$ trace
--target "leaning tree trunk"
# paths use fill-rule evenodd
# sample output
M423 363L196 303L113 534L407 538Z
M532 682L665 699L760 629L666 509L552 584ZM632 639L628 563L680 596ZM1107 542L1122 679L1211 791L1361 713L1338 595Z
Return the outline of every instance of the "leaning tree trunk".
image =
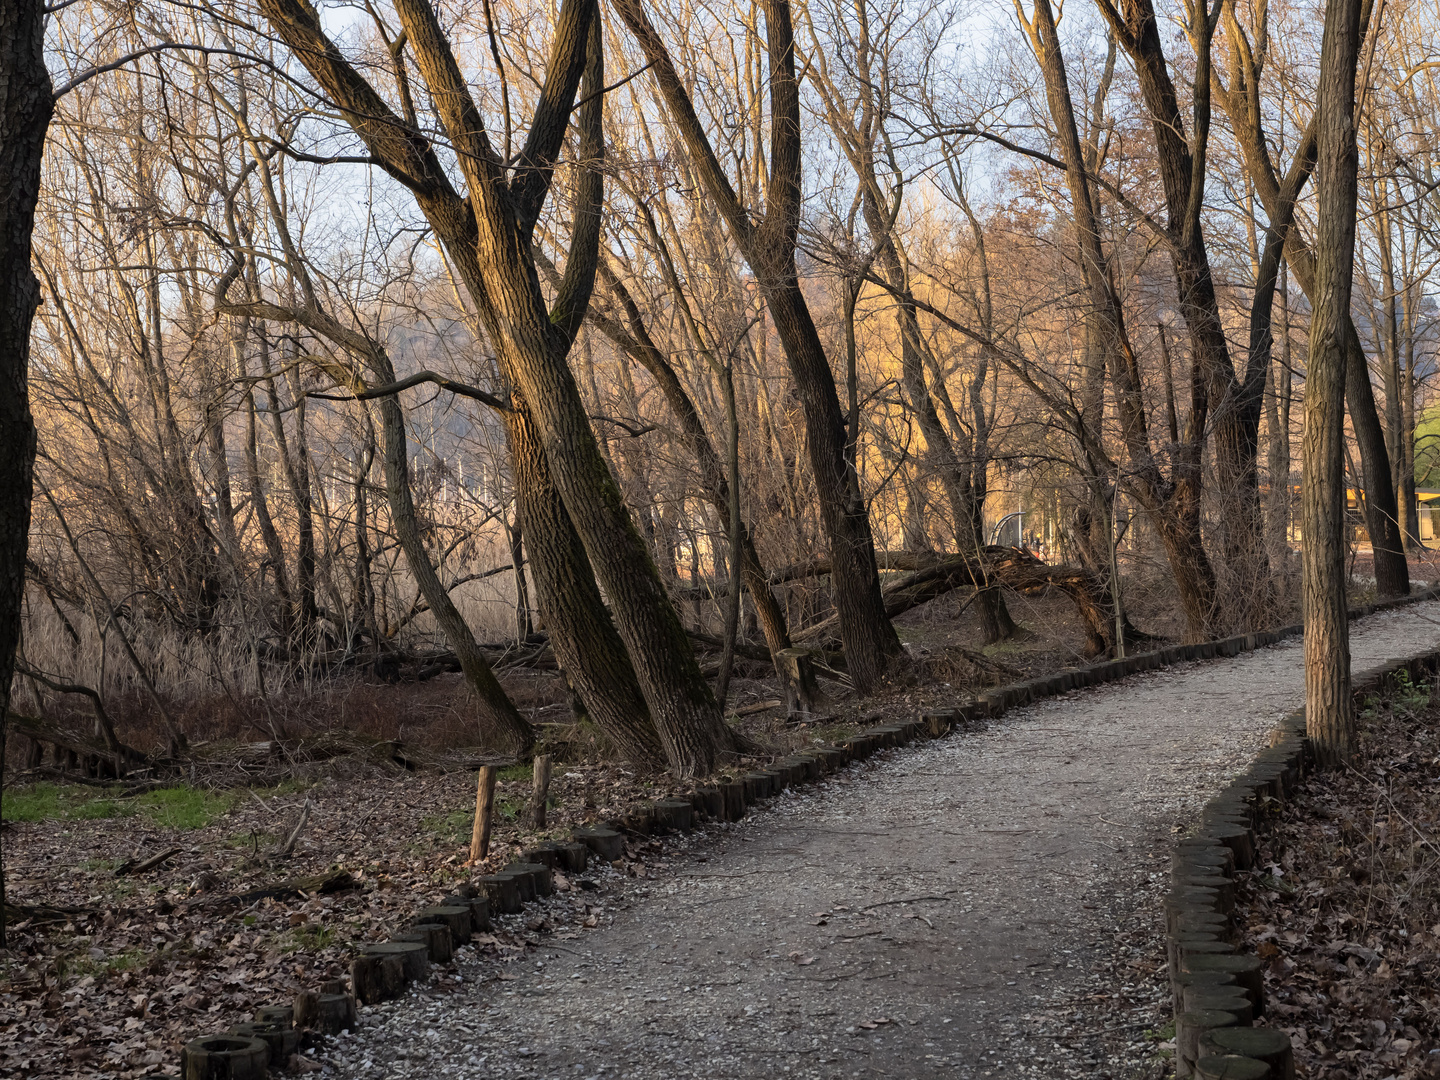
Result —
M1358 154L1354 129L1355 79L1359 46L1361 0L1327 0L1318 94L1317 200L1315 286L1305 398L1306 420L1302 452L1305 482L1302 491L1305 676L1307 729L1321 763L1336 764L1348 756L1353 730L1344 572L1344 404L1349 363L1347 333L1356 227Z
M40 302L40 286L31 268L31 244L45 136L53 110L52 86L44 61L45 5L37 0L0 0L0 93L0 282L4 282L5 296L0 308L0 786L3 782L6 719L24 595L36 433L28 404L28 370L32 319ZM3 853L0 853L0 949L5 946Z
M534 731L507 696L431 562L418 527L408 469L408 443L403 410L396 394L381 398L378 410L381 420L382 462L393 528L412 573L436 623L455 652L467 681L479 699L477 713L485 745L520 755L534 744ZM393 383L393 369L376 372Z
M1371 539L1377 591L1381 596L1407 595L1410 591L1408 567L1398 513L1398 504L1390 467L1383 425L1379 418L1365 353L1351 321L1342 330L1346 364L1346 397L1360 455L1365 489L1363 503L1367 527ZM1317 275L1322 292L1325 286L1317 261ZM1317 231L1317 248L1321 247Z
M513 410L504 414L505 428L517 493L519 530L523 532L537 604L558 662L589 715L622 752L638 764L656 765L666 758L625 645L609 617L583 545L557 491L533 421L519 394L511 393Z

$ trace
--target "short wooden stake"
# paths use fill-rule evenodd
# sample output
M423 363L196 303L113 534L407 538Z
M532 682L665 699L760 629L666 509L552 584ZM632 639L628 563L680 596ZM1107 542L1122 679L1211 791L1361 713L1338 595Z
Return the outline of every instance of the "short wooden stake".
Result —
M543 830L546 826L547 802L551 771L551 759L549 755L536 755L533 764L533 785L530 809L534 828Z
M491 766L487 765L481 767L478 775L476 808L472 831L470 854L470 863L480 863L488 854L496 775L495 769Z

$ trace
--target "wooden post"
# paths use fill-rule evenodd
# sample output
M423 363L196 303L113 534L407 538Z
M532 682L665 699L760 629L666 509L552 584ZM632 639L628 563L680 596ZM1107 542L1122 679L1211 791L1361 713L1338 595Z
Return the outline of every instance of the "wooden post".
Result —
M549 755L536 755L533 762L533 787L530 807L533 825L537 829L545 829L548 792L551 770L551 759Z
M472 831L470 854L470 863L480 863L488 854L496 775L495 769L490 765L481 766L478 774L476 808Z

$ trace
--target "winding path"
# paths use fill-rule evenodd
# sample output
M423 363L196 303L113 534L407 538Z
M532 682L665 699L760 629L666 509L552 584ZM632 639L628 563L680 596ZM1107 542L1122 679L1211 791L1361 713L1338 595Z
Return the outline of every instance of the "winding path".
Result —
M1170 837L1211 791L1250 760L1276 719L1302 702L1301 645L1294 639L1253 653L1152 672L1015 710L983 732L917 745L848 769L836 780L786 796L736 825L694 834L653 879L605 890L600 928L546 943L500 977L495 963L462 965L465 981L449 993L435 988L377 1008L330 1052L331 1075L372 1078L632 1078L638 1080L879 1077L1146 1076L1140 1028L1154 1019L1159 982L1140 948L1133 971L1115 960L1128 931L1155 931ZM1386 660L1440 647L1440 602L1426 602L1351 623L1356 676Z

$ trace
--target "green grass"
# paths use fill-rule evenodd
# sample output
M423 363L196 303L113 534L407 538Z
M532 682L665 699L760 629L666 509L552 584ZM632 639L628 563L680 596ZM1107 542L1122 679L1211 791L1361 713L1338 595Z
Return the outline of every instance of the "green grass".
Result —
M518 781L533 779L533 764L523 762L504 767L498 771L497 779L505 781Z
M335 932L332 928L312 922L308 922L287 932L281 946L281 951L287 953L301 950L310 951L317 951L331 945L335 938Z
M202 827L231 808L237 799L233 794L182 787L158 789L131 799L117 798L117 789L100 789L79 785L39 783L5 791L0 806L0 816L9 821L22 822L65 820L93 820L127 817L142 813L152 818L156 824L179 829L192 829Z
M184 787L158 789L141 795L134 801L160 825L182 829L203 828L213 819L226 813L235 804L236 796L226 792L216 792Z
M422 826L429 832L443 840L459 843L470 840L473 826L473 811L453 811L446 814L428 817L422 820Z
M9 821L75 820L91 820L124 816L135 811L97 789L76 785L61 785L45 782L6 790L0 803L0 816Z

